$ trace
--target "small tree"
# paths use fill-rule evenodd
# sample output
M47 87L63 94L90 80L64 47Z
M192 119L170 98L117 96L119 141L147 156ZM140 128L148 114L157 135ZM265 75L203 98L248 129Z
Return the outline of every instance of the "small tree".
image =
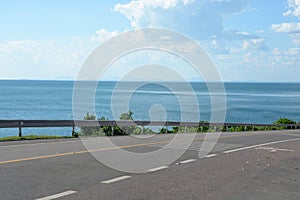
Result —
M121 114L119 118L121 119L119 120L133 120L133 116L132 118L133 112L129 110L128 112L124 113Z
M277 120L274 124L297 124L297 122L287 118L281 118ZM285 127L288 129L292 129L294 127L290 126Z
M290 120L292 119L285 118L281 118L277 120L274 124L296 124L296 121Z
M116 131L120 132L118 134L124 135L128 135L132 133L134 133L135 127L133 126L125 126L121 127L116 127ZM121 120L133 120L133 116L132 118L133 112L129 110L128 112L124 113L121 114L119 118Z
M98 127L81 127L80 132L83 135L89 136L92 135L98 135L100 132L100 128ZM85 120L96 120L96 116L92 114L89 114L89 111L84 117Z
M104 136L112 136L112 127L110 126L101 126L101 128L102 132L106 135ZM100 121L106 121L109 119L106 119L103 115L100 119Z
M88 114L90 113L88 111L85 117L84 115L84 120L96 120L96 116L92 114Z

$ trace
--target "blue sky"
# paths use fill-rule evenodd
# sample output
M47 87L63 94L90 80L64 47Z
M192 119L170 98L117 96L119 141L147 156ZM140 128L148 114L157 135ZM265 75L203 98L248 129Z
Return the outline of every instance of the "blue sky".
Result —
M218 69L224 81L299 82L300 68L300 0L183 0L172 0L100 1L92 0L86 1L56 0L29 0L25 1L17 0L0 0L0 79L75 79L82 64L91 52L104 41L123 32L143 27L160 27L178 31L190 37L196 41L206 50ZM106 76L112 79L118 76L118 70L113 70ZM191 71L190 80L196 79Z

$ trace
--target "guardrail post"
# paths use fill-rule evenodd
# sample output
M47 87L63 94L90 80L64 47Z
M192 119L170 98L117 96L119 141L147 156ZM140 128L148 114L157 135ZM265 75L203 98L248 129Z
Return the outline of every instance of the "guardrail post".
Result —
M75 135L75 126L72 126L72 137L76 136Z
M168 134L168 124L166 122L166 134Z
M18 126L19 130L19 137L22 137L22 128L23 122L21 120L19 123L19 128Z

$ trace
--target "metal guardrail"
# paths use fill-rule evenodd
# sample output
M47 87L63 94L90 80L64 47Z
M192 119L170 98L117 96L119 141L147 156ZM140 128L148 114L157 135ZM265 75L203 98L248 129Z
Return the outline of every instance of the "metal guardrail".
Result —
M75 127L86 127L109 126L113 127L116 126L143 126L141 127L148 126L184 126L186 131L186 127L203 127L207 126L212 127L226 127L226 130L231 127L245 127L246 130L248 126L249 127L256 127L284 127L294 129L300 128L300 124L260 124L238 123L220 123L198 122L185 122L165 121L167 122L161 121L137 121L121 120L117 121L111 120L103 121L99 120L75 120L77 121L71 120L0 120L0 128L19 128L19 137L23 136L22 135L22 128L27 128L50 127L72 127L72 136L74 136L75 131Z

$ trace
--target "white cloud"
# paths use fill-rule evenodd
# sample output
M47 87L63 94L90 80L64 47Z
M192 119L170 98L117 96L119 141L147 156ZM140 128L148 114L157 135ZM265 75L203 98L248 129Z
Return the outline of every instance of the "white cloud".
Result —
M272 29L277 32L285 33L289 34L290 37L293 43L298 46L299 44L300 46L300 22L287 22L289 23L273 24L271 25L271 29ZM287 5L286 12L283 13L284 16L289 16L289 15L297 17L300 19L300 0L287 0Z
M196 0L183 0L183 4L186 5L190 3L192 3Z
M285 16L291 15L299 18L300 20L300 0L287 0L287 9L285 13L282 14Z
M278 65L284 65L284 67L288 67L297 69L298 66L300 61L300 48L290 48L286 50L281 50L277 48L272 51L272 55L274 56L274 63L276 63Z
M146 0L141 0L135 1L136 0L132 1L127 4L119 4L115 5L115 11L117 11L125 15L131 22L131 26L135 28L141 26L143 22L145 16L149 15L153 19L149 18L149 24L153 24L150 22L155 20L154 11L152 10L159 8L164 9L168 9L174 7L179 3L178 0L163 0L165 1L157 0L150 0L152 1ZM187 0L183 0L182 4L186 5L191 1Z
M298 46L299 44L300 46L300 22L294 22L290 23L274 24L270 27L277 32L288 33L293 43Z
M224 41L220 40L216 39L218 38L213 38L211 41L210 45L211 45L215 54L220 55L227 55L229 52L229 50L224 43Z
M80 66L88 54L89 50L83 40L75 36L73 39L63 45L59 43L56 43L50 40L48 41L21 40L5 42L6 43L0 43L0 72L1 70L0 78L28 78L51 79L58 77L75 77Z
M296 46L300 46L300 33L295 33L290 35L292 41Z
M113 31L111 32L105 29L99 29L101 30L97 30L95 35L91 37L91 42L94 42L101 43L109 39L118 35L119 33L117 31Z
M255 39L259 39L261 38L256 35L251 34L247 32L235 31L223 30L225 31L221 33L221 37L224 39L229 40L244 40Z
M279 49L275 49L272 51L253 51L248 49L236 48L235 50L229 49L230 53L225 55L213 55L213 59L221 74L224 80L239 81L277 81L275 82L284 81L299 81L298 68L298 64L300 60L300 52L295 49L291 49L287 51L283 51Z
M36 48L40 45L38 42L31 40L18 40L16 41L10 41L3 44L0 44L0 52L3 53L9 53L17 51L30 51Z
M243 46L242 48L245 50L249 49L262 50L262 51L267 50L269 49L265 43L264 39L260 38L259 39L255 39L245 40L244 39Z
M295 22L291 23L287 23L277 24L272 24L271 28L277 32L281 32L290 33L300 32L300 21L299 23Z
M248 7L249 0L217 0L219 1L207 0L196 1L188 0L167 0L163 1L159 0L133 0L126 4L116 4L114 10L123 14L129 19L133 28L142 27L160 27L167 28L179 31L195 39L208 39L213 35L219 36L223 31L224 33L223 20L222 16L238 13Z
M1 54L0 64L2 68L10 68L11 65L15 65L19 64L20 66L18 67L23 67L24 62L25 63L30 63L30 65L32 65L36 64L39 56L39 52L38 50L41 46L42 45L38 42L31 40L18 40L14 41L9 41L4 43L0 43L0 56Z

